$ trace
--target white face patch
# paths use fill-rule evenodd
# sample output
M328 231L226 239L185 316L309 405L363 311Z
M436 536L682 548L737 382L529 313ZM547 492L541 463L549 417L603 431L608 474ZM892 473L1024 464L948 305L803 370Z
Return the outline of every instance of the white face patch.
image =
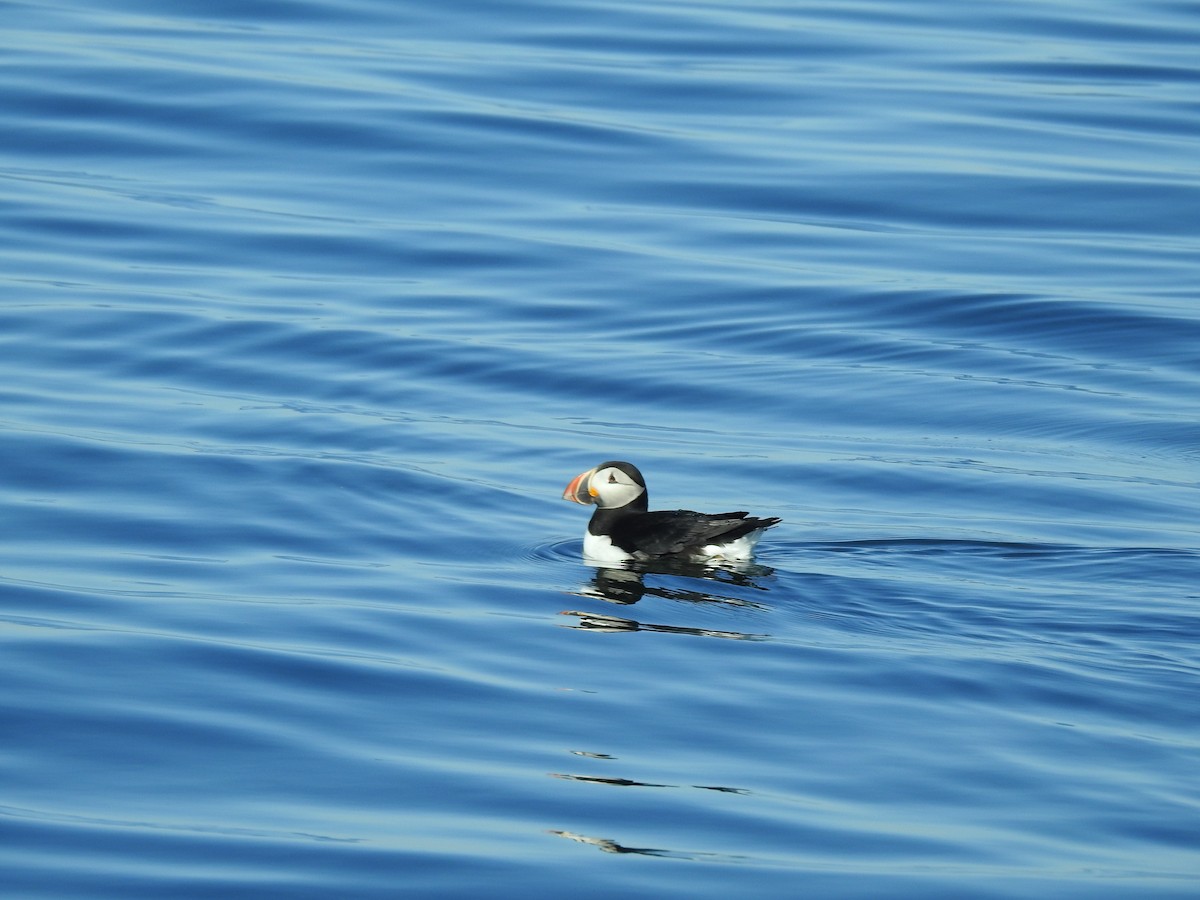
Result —
M596 506L603 508L617 508L625 506L645 492L644 486L637 484L623 471L614 467L607 467L598 470L592 474L589 480L589 489L594 492Z

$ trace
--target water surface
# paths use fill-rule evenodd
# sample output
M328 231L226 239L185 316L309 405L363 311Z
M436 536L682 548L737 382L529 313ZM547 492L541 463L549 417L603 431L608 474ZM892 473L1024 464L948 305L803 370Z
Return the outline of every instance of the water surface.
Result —
M1190 2L774 5L723 1L476 4L77 3L8 3L0 149L0 634L1 638L0 853L7 890L17 897L446 896L1194 897L1199 879L1200 529L1200 253L1200 8ZM783 516L745 571L598 570L579 558L586 512L558 499L573 474L611 457L634 460L648 476L652 505Z

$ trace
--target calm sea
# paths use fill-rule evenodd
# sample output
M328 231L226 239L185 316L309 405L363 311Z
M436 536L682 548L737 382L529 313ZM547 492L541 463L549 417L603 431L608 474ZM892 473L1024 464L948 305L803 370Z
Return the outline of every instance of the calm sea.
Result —
M1197 898L1200 888L1200 7L1192 0L850 0L836 4L755 0L517 0L511 3L296 0L4 1L0 130L0 893L11 898L1080 898ZM641 466L655 506L783 516L744 571L597 570L580 558L587 511L559 499L572 475L612 457Z

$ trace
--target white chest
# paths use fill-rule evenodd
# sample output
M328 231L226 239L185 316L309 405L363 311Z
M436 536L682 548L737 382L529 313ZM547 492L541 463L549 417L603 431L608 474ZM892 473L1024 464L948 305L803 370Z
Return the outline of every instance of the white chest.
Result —
M623 562L632 559L632 555L615 546L608 536L600 536L585 532L583 544L583 555L589 560L608 563Z

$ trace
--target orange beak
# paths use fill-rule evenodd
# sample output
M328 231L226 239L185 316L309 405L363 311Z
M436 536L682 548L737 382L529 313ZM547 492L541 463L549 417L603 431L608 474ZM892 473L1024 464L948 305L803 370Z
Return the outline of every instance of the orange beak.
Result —
M561 498L584 505L592 504L596 495L589 487L589 479L596 469L592 468L578 475L569 483Z

